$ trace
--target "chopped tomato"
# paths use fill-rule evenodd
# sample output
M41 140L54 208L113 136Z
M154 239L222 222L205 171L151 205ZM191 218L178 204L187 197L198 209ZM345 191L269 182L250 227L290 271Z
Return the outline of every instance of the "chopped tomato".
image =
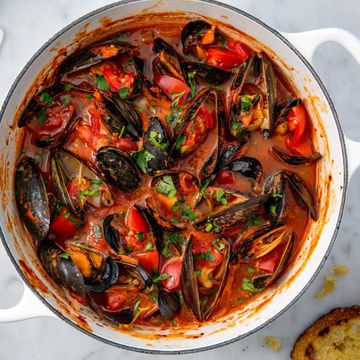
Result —
M241 65L247 58L249 56L244 53L239 53L235 51L230 49L213 47L206 49L206 62L211 65L218 67L222 69L227 69Z
M64 240L74 235L77 230L81 225L81 221L71 213L70 213L66 207L62 207L59 213L53 220L50 225L50 229L49 231L59 239Z
M244 44L238 41L231 41L228 45L229 49L234 50L243 60L245 62L251 53L251 49L250 49Z
M135 74L133 73L126 73L118 68L115 64L111 62L108 62L104 64L103 70L103 74L107 82L113 91L119 91L119 89L124 88L128 88L130 93L134 83L135 78Z
M147 233L151 230L149 230L149 226L146 219L145 218L136 207L132 207L129 211L126 220L126 224L129 229L138 233Z
M161 272L161 274L166 274L170 276L169 278L162 281L162 285L168 290L172 290L178 287L180 283L181 271L182 265L182 261L180 257L176 256L175 256L166 261L162 267Z
M293 132L286 138L286 144L289 150L294 153L298 155L309 156L312 154L312 150L307 127L307 118L305 109L303 105L299 104L291 109L287 117L289 131Z
M214 248L211 244L211 240L207 239L203 239L194 236L192 243L195 267L196 269L200 269L204 267L209 268L216 268L222 261L223 255Z
M121 310L119 309L123 308L126 302L127 298L126 294L124 292L116 291L113 290L111 291L106 292L106 308L112 311Z
M216 179L218 183L223 185L228 184L234 184L235 180L234 181L234 176L232 172L227 170L224 170L220 171Z
M263 256L255 261L255 267L256 267L260 270L266 273L273 274L274 274L282 258L283 254L285 250L285 244L280 244L274 249L264 256Z
M169 76L165 75L161 75L163 76L154 77L154 81L165 93L169 98L175 100L176 94L180 94L183 93L183 95L179 98L178 103L178 105L181 105L186 99L190 91L190 89L186 83L185 82L174 77Z
M155 251L150 251L138 253L134 254L134 257L138 259L139 263L148 273L152 273L153 268L154 269L158 272L159 255L158 251L154 250Z

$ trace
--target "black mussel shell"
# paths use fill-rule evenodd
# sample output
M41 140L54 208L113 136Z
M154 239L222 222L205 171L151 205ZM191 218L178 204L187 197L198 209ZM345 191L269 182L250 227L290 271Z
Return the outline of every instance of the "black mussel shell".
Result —
M110 224L114 221L115 215L111 214L107 216L106 217L103 222L103 227L104 235L105 239L108 244L115 252L120 253L124 253L125 251L124 252L123 240L118 233Z
M301 103L301 99L297 98L291 98L289 99L284 101L276 104L275 109L276 122L275 125L280 122L287 116L292 107L294 107L300 104Z
M44 267L48 273L53 279L61 284L72 292L82 297L85 296L85 286L84 279L81 273L77 267L72 260L68 256L64 256L61 251L55 243L47 239L40 243L39 252L39 256L42 263Z
M273 153L277 158L290 165L306 165L311 163L316 160L322 159L322 155L316 151L313 155L309 156L304 156L288 154L282 151L276 147L271 148L271 153Z
M158 302L160 313L166 320L172 320L180 310L181 307L180 300L178 293L174 291L172 292L168 292L164 290L160 290L158 296Z
M167 168L167 163L169 155L169 151L170 143L167 133L163 127L159 119L155 117L150 119L151 122L144 136L143 148L149 153L154 156L147 162L149 173L153 174L157 171L163 170Z
M227 163L224 168L231 171L241 174L243 176L256 182L259 182L263 172L262 166L260 162L255 158L246 156L242 156L242 157L234 159Z
M201 83L213 85L219 85L224 83L230 79L231 73L221 69L204 63L192 62L183 63L184 70L187 74L194 71L194 76L195 80Z
M264 192L269 194L269 198L267 200L265 204L265 208L268 215L270 221L273 225L277 224L282 214L284 208L285 202L285 175L281 172L277 172L268 179L265 184L264 188Z
M113 43L109 41L104 43L96 45L97 46L88 47L71 55L65 59L60 68L59 72L61 75L66 74L72 73L77 71L82 70L97 64L112 57L102 55L101 49L104 47L110 47L114 48L113 57L124 53L128 53L133 50L133 46L127 43L117 41Z
M137 140L142 137L143 131L142 124L138 114L135 109L128 101L120 99L121 98L117 95L112 97L104 96L104 105L106 109L107 115L104 119L104 123L106 127L107 127L111 134L118 134L123 133L123 137L130 137L134 140Z
M38 241L42 241L46 236L48 232L50 224L50 213L48 197L44 181L33 159L29 158L19 163L16 171L15 184L15 190L18 207L21 216L27 228L33 237Z
M139 171L133 160L126 152L114 147L102 147L96 155L96 163L108 183L123 191L129 191L134 190L140 186L141 180Z

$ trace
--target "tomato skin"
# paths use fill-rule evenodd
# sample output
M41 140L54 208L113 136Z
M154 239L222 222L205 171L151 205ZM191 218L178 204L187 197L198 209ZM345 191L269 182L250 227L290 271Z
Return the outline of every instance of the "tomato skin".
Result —
M157 270L158 272L159 264L159 255L158 251L154 250L155 251L148 251L134 254L133 256L138 259L139 263L147 272L151 274L153 269Z
M283 253L285 250L285 244L281 244L264 256L256 260L254 265L259 269L264 272L270 274L274 274L281 260Z
M146 219L136 207L132 207L129 211L126 218L126 224L129 229L138 233L142 233L146 234L150 231L149 226Z
M62 207L59 213L53 220L50 225L50 232L56 236L60 240L64 240L74 235L78 228L81 223L81 221L68 211L67 207Z
M125 304L127 299L126 295L122 292L108 291L106 294L106 308L111 311L115 311L119 310L124 307Z
M154 77L154 81L165 93L171 100L173 96L173 94L177 94L181 93L185 91L184 95L182 95L179 99L178 104L180 105L185 101L187 97L190 92L190 89L185 82L174 77L169 76L165 75L162 75Z
M223 170L219 172L216 179L218 183L223 185L228 184L234 184L235 180L234 181L234 176L232 172L227 170Z
M161 272L161 274L167 274L171 277L162 281L162 285L168 290L172 290L177 288L179 286L180 282L181 273L182 265L182 261L180 257L176 256L175 256L166 261L162 267Z
M230 50L231 49L234 50L243 61L246 61L248 57L249 57L251 53L251 49L250 49L244 44L238 41L231 41L228 46Z
M210 48L206 49L206 62L211 65L218 67L222 69L228 69L237 66L241 65L249 56L243 52L239 53L233 50L224 48L217 48L213 47L215 48Z
M119 91L119 89L124 88L128 88L130 93L134 83L135 78L135 74L133 73L126 73L119 69L115 64L111 62L108 62L104 64L103 70L103 74L107 82L113 91Z
M216 251L214 247L211 245L211 241L194 237L192 243L194 257L196 257L200 254L204 254L210 251L210 253L213 259L213 261L208 260L200 258L196 259L195 259L194 263L196 269L200 269L204 267L209 268L215 268L221 264L223 257L223 256L220 252Z
M293 133L286 138L286 144L289 150L293 153L304 156L309 156L312 154L312 150L307 127L307 118L305 109L303 104L298 104L290 110L287 116L288 126L289 130Z

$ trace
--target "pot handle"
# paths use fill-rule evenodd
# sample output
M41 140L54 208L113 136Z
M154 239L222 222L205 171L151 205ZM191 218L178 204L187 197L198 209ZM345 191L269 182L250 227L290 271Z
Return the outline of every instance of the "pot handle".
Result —
M313 55L318 46L326 42L335 42L344 47L353 57L358 63L360 66L360 40L353 34L343 29L337 28L323 28L325 29L320 29L296 33L282 33L282 35L292 43L312 65ZM360 142L352 140L345 136L345 140L347 152L349 177L351 177L360 166Z
M29 288L21 279L21 281L24 287L24 291L20 300L15 306L8 308L4 309L0 309L0 323L13 322L34 318L39 317L56 317L54 313L44 304L41 301ZM0 240L0 252L7 254L1 241Z

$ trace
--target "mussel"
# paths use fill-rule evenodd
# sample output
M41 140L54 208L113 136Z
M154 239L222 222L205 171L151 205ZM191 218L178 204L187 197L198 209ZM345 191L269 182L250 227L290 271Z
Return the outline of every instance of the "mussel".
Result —
M170 228L184 228L198 220L200 215L195 208L195 203L199 190L199 183L198 179L189 173L177 171L166 171L153 177L151 184L152 194L146 201L149 208L152 212L155 219L161 227Z
M150 124L144 135L143 148L149 153L153 156L147 163L148 167L148 171L151 175L158 171L166 169L168 160L170 143L169 138L159 119L153 116L150 120Z
M194 78L197 82L206 84L215 85L219 85L224 83L230 79L231 73L216 67L204 63L192 62L186 62L182 64L186 74L194 73Z
M46 239L40 244L39 251L39 257L45 269L52 278L74 293L82 297L85 296L85 284L83 276L75 264L70 257L70 254L62 252L56 244L50 240Z
M282 214L284 208L285 202L285 178L284 173L280 171L272 175L266 182L264 188L264 193L270 194L265 204L265 207L270 221L273 225L277 224Z
M276 104L275 109L275 118L274 129L276 133L280 134L284 134L287 132L288 128L287 120L287 116L291 109L292 108L300 104L301 103L301 99L297 98L290 98L286 100Z
M285 163L291 165L304 165L312 163L313 161L321 159L322 157L320 153L316 152L313 155L309 156L294 155L286 153L282 151L276 147L271 148L271 153L275 155L276 157Z
M64 62L61 65L59 72L61 75L65 74L69 74L77 71L86 69L103 61L122 54L131 52L134 47L130 44L113 39L102 43L97 45L88 47L66 58Z
M16 198L20 214L27 228L33 237L38 241L42 241L46 236L48 232L50 224L50 214L48 197L43 178L33 159L27 158L20 162L16 170L15 187Z
M259 182L263 172L262 166L260 162L256 158L247 156L241 156L243 157L236 158L226 163L226 165L222 168L239 174L246 178L247 178L257 183Z
M265 215L264 207L269 196L268 194L264 194L259 196L251 198L247 200L228 207L228 208L197 223L195 226L198 230L205 231L209 224L213 227L218 229L219 231L223 231L229 229L238 224L245 223L249 218L252 214L256 213Z
M78 159L69 153L62 150L55 152L51 160L51 170L52 180L57 194L68 209L82 219L85 204L89 204L95 207L108 206L112 205L113 199L109 188L105 182L99 177L88 167Z
M178 293L174 291L169 292L162 289L160 291L159 289L158 300L159 310L161 315L167 320L172 320L176 315L179 311L181 307L180 300Z
M181 287L185 303L192 311L196 318L200 321L207 320L211 315L215 308L225 283L229 260L229 243L222 239L217 239L213 246L212 250L208 249L206 253L199 252L196 242L199 241L196 236L192 235L187 246L184 256L181 275Z
M111 134L117 136L129 137L134 140L137 140L142 137L143 133L142 123L134 107L127 101L122 99L117 95L111 96L113 97L104 96L103 102L104 106L105 114L106 114L103 118L103 122Z
M177 160L186 158L187 162L191 162L193 166L195 174L202 178L208 177L213 171L216 165L218 154L218 142L219 134L218 113L216 97L216 92L208 88L204 88L189 102L185 106L179 120L179 124L175 129L176 139L170 153L170 159L172 163Z
M101 147L96 155L96 163L102 174L108 182L110 184L123 191L131 191L139 187L141 183L141 179L139 170L131 157L126 152L114 147Z

